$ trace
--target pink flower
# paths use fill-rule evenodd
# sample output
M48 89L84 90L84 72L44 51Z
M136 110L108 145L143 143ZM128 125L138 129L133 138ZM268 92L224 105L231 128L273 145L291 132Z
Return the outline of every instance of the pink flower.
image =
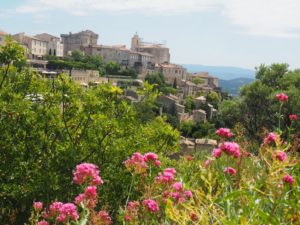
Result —
M96 198L97 196L97 187L95 186L88 186L85 190L84 194L86 198Z
M211 162L211 160L207 159L209 160L206 160L204 164L205 168L208 168L210 166Z
M170 173L174 175L175 175L176 171L174 168L167 168L163 171L166 172Z
M43 209L43 203L41 202L35 202L34 201L33 206L36 211L39 211Z
M241 154L239 150L239 145L237 143L233 142L224 142L224 143L219 145L219 148L227 154L229 155L233 155L235 159L236 158L240 157Z
M226 174L235 175L237 173L236 170L231 167L228 167L224 169L224 173Z
M291 175L285 175L282 179L283 181L290 184L294 184L295 180L294 179Z
M279 101L283 102L287 102L288 100L288 96L287 95L283 93L280 93L276 95L276 99Z
M90 185L99 185L104 183L99 175L99 171L97 166L93 164L87 163L83 163L76 166L76 169L74 173L73 182L77 184L82 184L87 183Z
M221 157L222 151L222 149L218 148L217 148L213 150L212 154L214 158L218 158Z
M125 221L131 221L137 217L138 216L138 212L140 204L138 201L130 201L132 202L128 202L126 209L125 216Z
M128 201L127 208L129 210L137 209L140 205L140 203L136 201L130 201L129 203Z
M194 158L190 155L186 157L187 162L188 161L192 161L193 159Z
M147 199L143 201L143 205L145 208L147 210L152 213L155 213L159 211L159 207L156 201L155 201L151 199Z
M79 217L76 206L72 203L66 203L61 206L59 210L59 214L57 218L57 221L60 222L64 222L69 219L76 221Z
M273 132L269 133L268 135L264 140L264 144L268 144L272 142L275 142L277 137L277 134Z
M231 133L230 129L226 128L221 128L217 130L216 133L219 137L229 138L233 136L233 133Z
M53 202L49 207L49 213L46 214L47 219L49 217L55 217L59 212L59 211L63 204L62 202Z
M295 114L290 114L292 115L289 115L290 120L292 121L296 121L298 118L299 117Z
M282 151L278 151L280 152L277 152L276 157L279 161L284 161L287 157L286 153Z
M158 157L155 153L149 152L150 153L146 153L144 156L144 158L145 162L151 161L155 162L154 161L158 159Z
M75 204L80 205L83 201L84 203L85 197L85 195L83 194L79 194L79 195L75 197L75 202L74 200Z
M147 164L145 160L145 157L140 153L135 153L130 157L132 158L127 159L124 163L126 168L130 171L135 172L133 173L140 174L146 172L147 167L148 168ZM151 157L153 157L152 155Z
M43 220L41 221L40 221L36 224L39 225L49 225L49 223L47 221Z
M154 163L155 166L158 167L162 164L161 163L159 160L155 160Z
M158 176L154 179L157 181L161 183L169 183L173 181L174 180L174 176L176 172L174 168L166 168L163 173L158 173Z
M190 190L186 190L184 193L185 197L190 198L192 198L192 192Z
M100 224L104 224L107 225L112 224L112 220L108 213L104 210L103 210L101 211L97 214L97 215L100 221L101 222L103 222Z
M172 187L177 191L181 191L183 188L182 182L177 182L172 185Z

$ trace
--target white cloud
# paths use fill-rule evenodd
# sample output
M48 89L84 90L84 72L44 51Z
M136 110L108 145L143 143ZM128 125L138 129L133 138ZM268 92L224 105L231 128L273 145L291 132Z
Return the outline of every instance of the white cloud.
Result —
M80 15L95 14L99 12L135 12L167 15L178 14L193 13L197 12L217 10L233 24L241 28L242 32L247 34L263 36L286 37L296 37L300 36L300 0L27 0L24 4L16 8L16 13L39 13L56 10L60 10L75 15Z

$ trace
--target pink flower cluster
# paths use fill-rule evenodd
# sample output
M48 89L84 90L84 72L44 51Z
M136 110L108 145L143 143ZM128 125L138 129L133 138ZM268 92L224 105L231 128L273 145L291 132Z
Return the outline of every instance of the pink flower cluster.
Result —
M233 142L223 142L225 143L220 143L218 148L213 150L213 152L212 154L214 158L218 158L221 157L222 153L223 152L224 152L228 155L232 155L235 158L239 158L241 154L239 149L239 145L237 143Z
M57 221L60 222L64 222L70 219L71 220L76 221L79 217L76 206L72 203L65 203L67 204L63 204L59 209L59 214L57 218Z
M172 185L171 192L167 193L169 192L164 193L165 197L170 197L176 201L174 202L181 203L182 203L186 201L186 199L188 199L192 198L192 192L189 190L184 190L182 182L176 182Z
M157 182L165 184L169 184L173 182L175 174L176 174L176 170L173 168L167 168L162 172L164 173L159 172L157 177L155 179Z
M161 163L160 162L158 159L158 156L154 153L149 152L151 153L146 153L144 156L140 153L135 153L128 159L124 162L125 165L127 169L135 173L140 174L146 172L146 170L149 168L148 163L152 163L155 165L153 166L159 167Z
M99 170L97 166L93 164L87 163L82 163L78 165L77 164L75 172L73 173L74 177L73 178L73 182L80 185L86 183L91 186L96 185L96 186L104 183L103 182L103 181L99 175Z
M63 204L62 202L54 202L49 206L49 210L45 213L44 217L47 219L53 218L57 220L58 222L62 222L71 221L69 220L77 221L79 217L79 215L77 211L77 207L73 204L71 203L67 203Z
M227 138L231 138L233 135L233 133L231 133L230 129L226 128L221 128L217 130L216 133L219 137Z
M108 225L112 224L112 220L108 213L104 210L100 210L102 211L99 211L97 215L99 222L101 222L100 224Z
M237 172L234 168L230 167L226 167L224 170L225 175L226 174L235 175Z
M277 138L277 134L273 132L269 133L268 135L264 140L264 144L269 144L275 142Z
M137 218L140 204L138 201L132 201L128 202L125 213L125 221L130 222L128 221L132 221Z
M275 96L277 100L283 102L287 102L288 100L288 96L287 95L283 93L280 93Z
M157 202L155 200L149 199L147 199L143 201L143 205L146 210L152 213L155 213L159 211L159 207Z
M287 154L286 153L282 151L279 151L275 153L276 155L276 159L280 160L278 161L283 161L287 158Z
M81 205L79 204L83 203L89 208L94 208L96 206L97 202L97 187L95 186L87 186L83 194L80 194L76 197L74 202L78 205Z
M291 184L291 185L295 183L295 182L294 178L290 175L286 175L281 179L285 182Z
M33 208L37 211L41 211L43 208L43 203L41 202L34 202L33 204Z
M293 114L289 115L289 117L291 121L295 121L298 120L298 116L296 114Z
M36 224L39 225L49 225L49 223L47 221L43 220L41 221L40 221Z

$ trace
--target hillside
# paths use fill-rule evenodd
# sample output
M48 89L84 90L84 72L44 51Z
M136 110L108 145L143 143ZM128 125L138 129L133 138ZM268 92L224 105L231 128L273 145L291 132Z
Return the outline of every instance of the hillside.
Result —
M226 80L220 79L219 82L220 88L221 86L223 90L227 92L233 96L237 96L241 87L254 81L254 79L246 78L235 78L237 79Z

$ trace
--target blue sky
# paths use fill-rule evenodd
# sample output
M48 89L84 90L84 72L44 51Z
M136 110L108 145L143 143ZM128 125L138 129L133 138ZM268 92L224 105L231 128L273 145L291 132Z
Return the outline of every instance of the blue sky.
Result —
M262 63L268 64L280 62L287 63L293 68L300 68L300 0L294 0L152 0L0 0L0 29L10 33L25 32L32 35L43 32L47 32L58 36L62 33L75 32L90 29L99 34L99 44L125 44L129 47L131 38L136 31L146 41L160 42L165 40L171 52L171 61L175 63L196 64L222 66L236 66L252 69Z

